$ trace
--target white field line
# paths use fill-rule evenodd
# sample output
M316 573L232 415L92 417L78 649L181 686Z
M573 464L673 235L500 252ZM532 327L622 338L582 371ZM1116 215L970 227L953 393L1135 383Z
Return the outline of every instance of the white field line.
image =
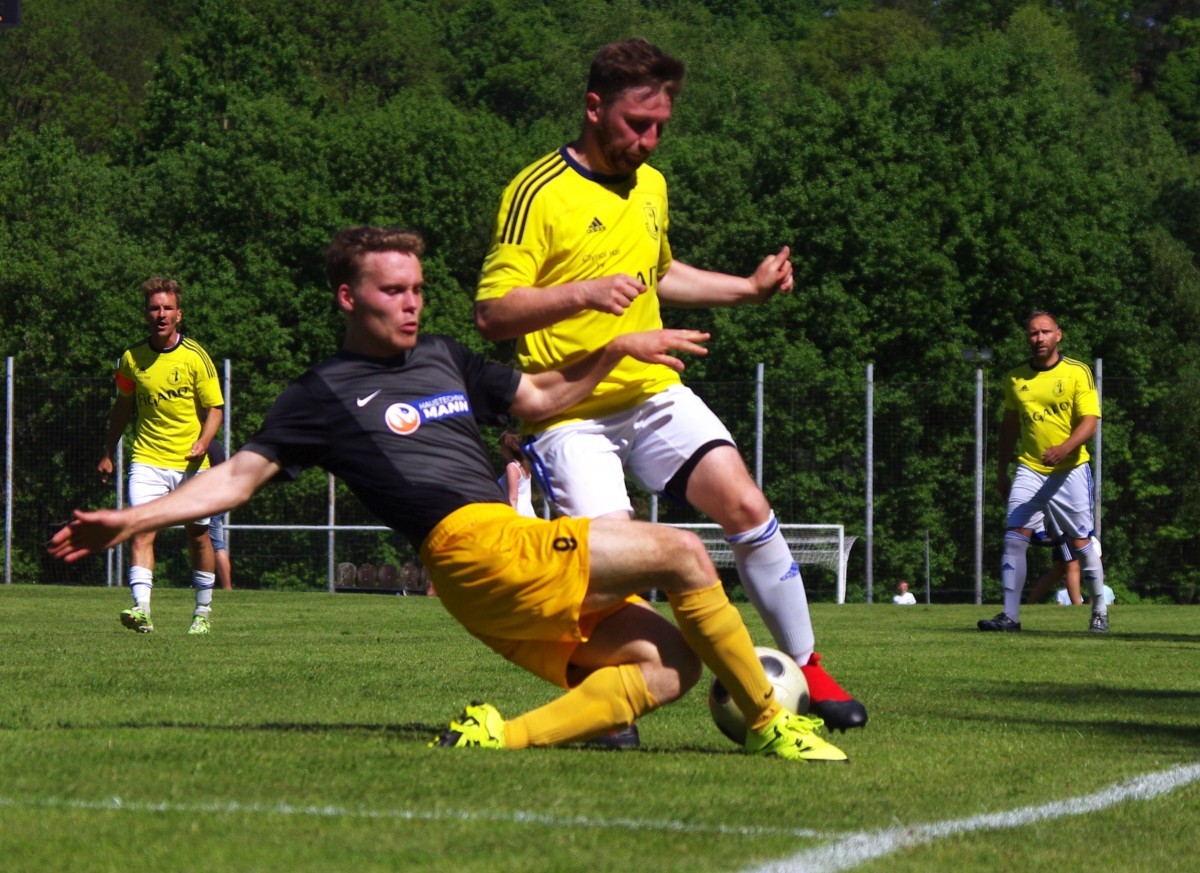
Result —
M329 805L294 805L283 802L273 803L212 802L208 803L183 803L128 801L116 796L98 801L58 798L21 798L0 796L0 808L22 808L121 811L143 813L222 814L242 816L249 814L327 818L358 818L376 820L419 821L448 821L529 824L568 829L611 829L702 834L743 837L778 836L826 840L838 838L838 834L800 828L710 825L679 821L626 818L605 819L583 816L565 817L529 812L489 812L442 810L375 809Z
M1085 814L1132 800L1148 800L1200 780L1200 762L1130 779L1092 794L1041 805L962 819L847 834L767 826L744 827L699 824L681 821L626 818L561 817L529 812L494 813L447 810L376 809L330 805L294 805L286 803L250 803L232 802L184 803L128 801L118 797L96 800L56 798L24 798L0 796L0 808L71 809L139 813L265 815L407 821L449 821L527 824L556 828L608 829L721 835L738 837L783 836L822 841L824 845L757 867L746 873L829 873L846 870L901 849L972 831L1009 829L1041 821Z
M888 855L899 850L933 842L939 839L976 831L1012 829L1038 822L1087 814L1130 801L1150 800L1200 780L1200 762L1132 778L1087 795L1019 809L939 822L846 834L829 843L750 869L745 873L829 873L851 869L859 865Z

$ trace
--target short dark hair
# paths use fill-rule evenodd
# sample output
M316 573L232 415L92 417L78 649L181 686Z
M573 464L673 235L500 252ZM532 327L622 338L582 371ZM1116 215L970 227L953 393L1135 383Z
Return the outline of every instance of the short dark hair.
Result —
M353 286L359 278L362 256L368 253L394 251L413 255L419 257L424 253L425 243L420 233L411 229L395 227L356 226L343 229L335 234L331 242L324 250L326 276L334 293L343 284Z
M172 294L175 298L177 308L181 306L182 289L178 281L169 278L156 276L150 278L143 283L142 288L145 305L148 305L149 298L155 294L160 293Z
M606 104L628 88L649 86L655 90L663 90L673 100L682 88L684 73L684 64L644 39L637 38L607 44L597 51L592 61L587 82L587 92L597 94Z
M1055 314L1048 310L1042 309L1034 309L1029 313L1024 322L1026 330L1035 318L1042 317L1048 317L1053 321L1056 327L1061 327L1059 320Z

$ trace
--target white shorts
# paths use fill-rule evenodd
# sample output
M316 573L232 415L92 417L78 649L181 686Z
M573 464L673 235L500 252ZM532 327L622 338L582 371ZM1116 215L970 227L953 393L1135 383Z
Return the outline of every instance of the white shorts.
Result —
M1068 471L1049 474L1039 473L1022 464L1018 465L1009 496L1007 524L1008 528L1024 528L1045 531L1045 536L1051 539L1061 536L1071 539L1089 539L1094 532L1093 511L1094 484L1090 465L1085 463Z
M677 384L657 394L632 409L597 419L565 423L526 439L525 444L544 494L565 514L574 517L593 517L632 509L625 481L626 474L645 490L658 494L701 448L714 443L734 445L731 435L712 410L688 388Z
M202 471L189 472L158 467L134 461L130 466L128 484L129 504L135 507L149 502L176 490L183 482ZM201 518L189 523L203 525L209 525L209 518Z

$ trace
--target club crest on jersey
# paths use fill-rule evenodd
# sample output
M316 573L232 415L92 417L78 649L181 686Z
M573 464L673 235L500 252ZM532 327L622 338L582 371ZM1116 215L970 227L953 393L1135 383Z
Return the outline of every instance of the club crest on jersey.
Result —
M410 403L395 403L389 406L385 412L385 424L392 432L402 436L412 434L424 423L446 418L456 417L471 414L470 404L465 394L458 392L453 392L420 399Z
M1054 385L1053 392L1055 396L1062 396L1065 392L1065 385L1063 380L1057 380Z
M651 239L658 241L660 234L660 227L658 211L652 203L647 202L643 204L643 211L645 219L645 227Z

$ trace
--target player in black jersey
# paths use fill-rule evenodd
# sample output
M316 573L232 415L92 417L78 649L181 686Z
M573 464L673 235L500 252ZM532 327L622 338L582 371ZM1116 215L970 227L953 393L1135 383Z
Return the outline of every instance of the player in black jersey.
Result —
M356 227L341 231L326 250L326 269L337 305L347 316L346 336L338 354L310 369L285 389L258 432L241 450L209 472L198 487L186 485L162 499L121 511L75 512L73 521L53 536L50 553L69 562L118 544L136 533L236 508L270 480L317 464L342 478L374 514L414 542L447 610L473 634L511 661L567 690L560 698L508 721L489 704L471 705L434 744L512 748L555 745L600 737L679 697L701 678L701 660L721 679L747 717L747 750L791 759L844 761L847 756L816 733L822 722L789 713L778 704L738 612L729 603L702 542L689 533L665 526L623 521L561 518L551 522L519 516L500 493L477 425L511 413L537 422L581 400L624 357L683 368L671 350L702 354L708 334L687 330L658 330L626 334L558 369L530 375L488 361L445 336L418 336L424 288L419 234L395 228ZM636 597L653 586L667 592L679 629Z

